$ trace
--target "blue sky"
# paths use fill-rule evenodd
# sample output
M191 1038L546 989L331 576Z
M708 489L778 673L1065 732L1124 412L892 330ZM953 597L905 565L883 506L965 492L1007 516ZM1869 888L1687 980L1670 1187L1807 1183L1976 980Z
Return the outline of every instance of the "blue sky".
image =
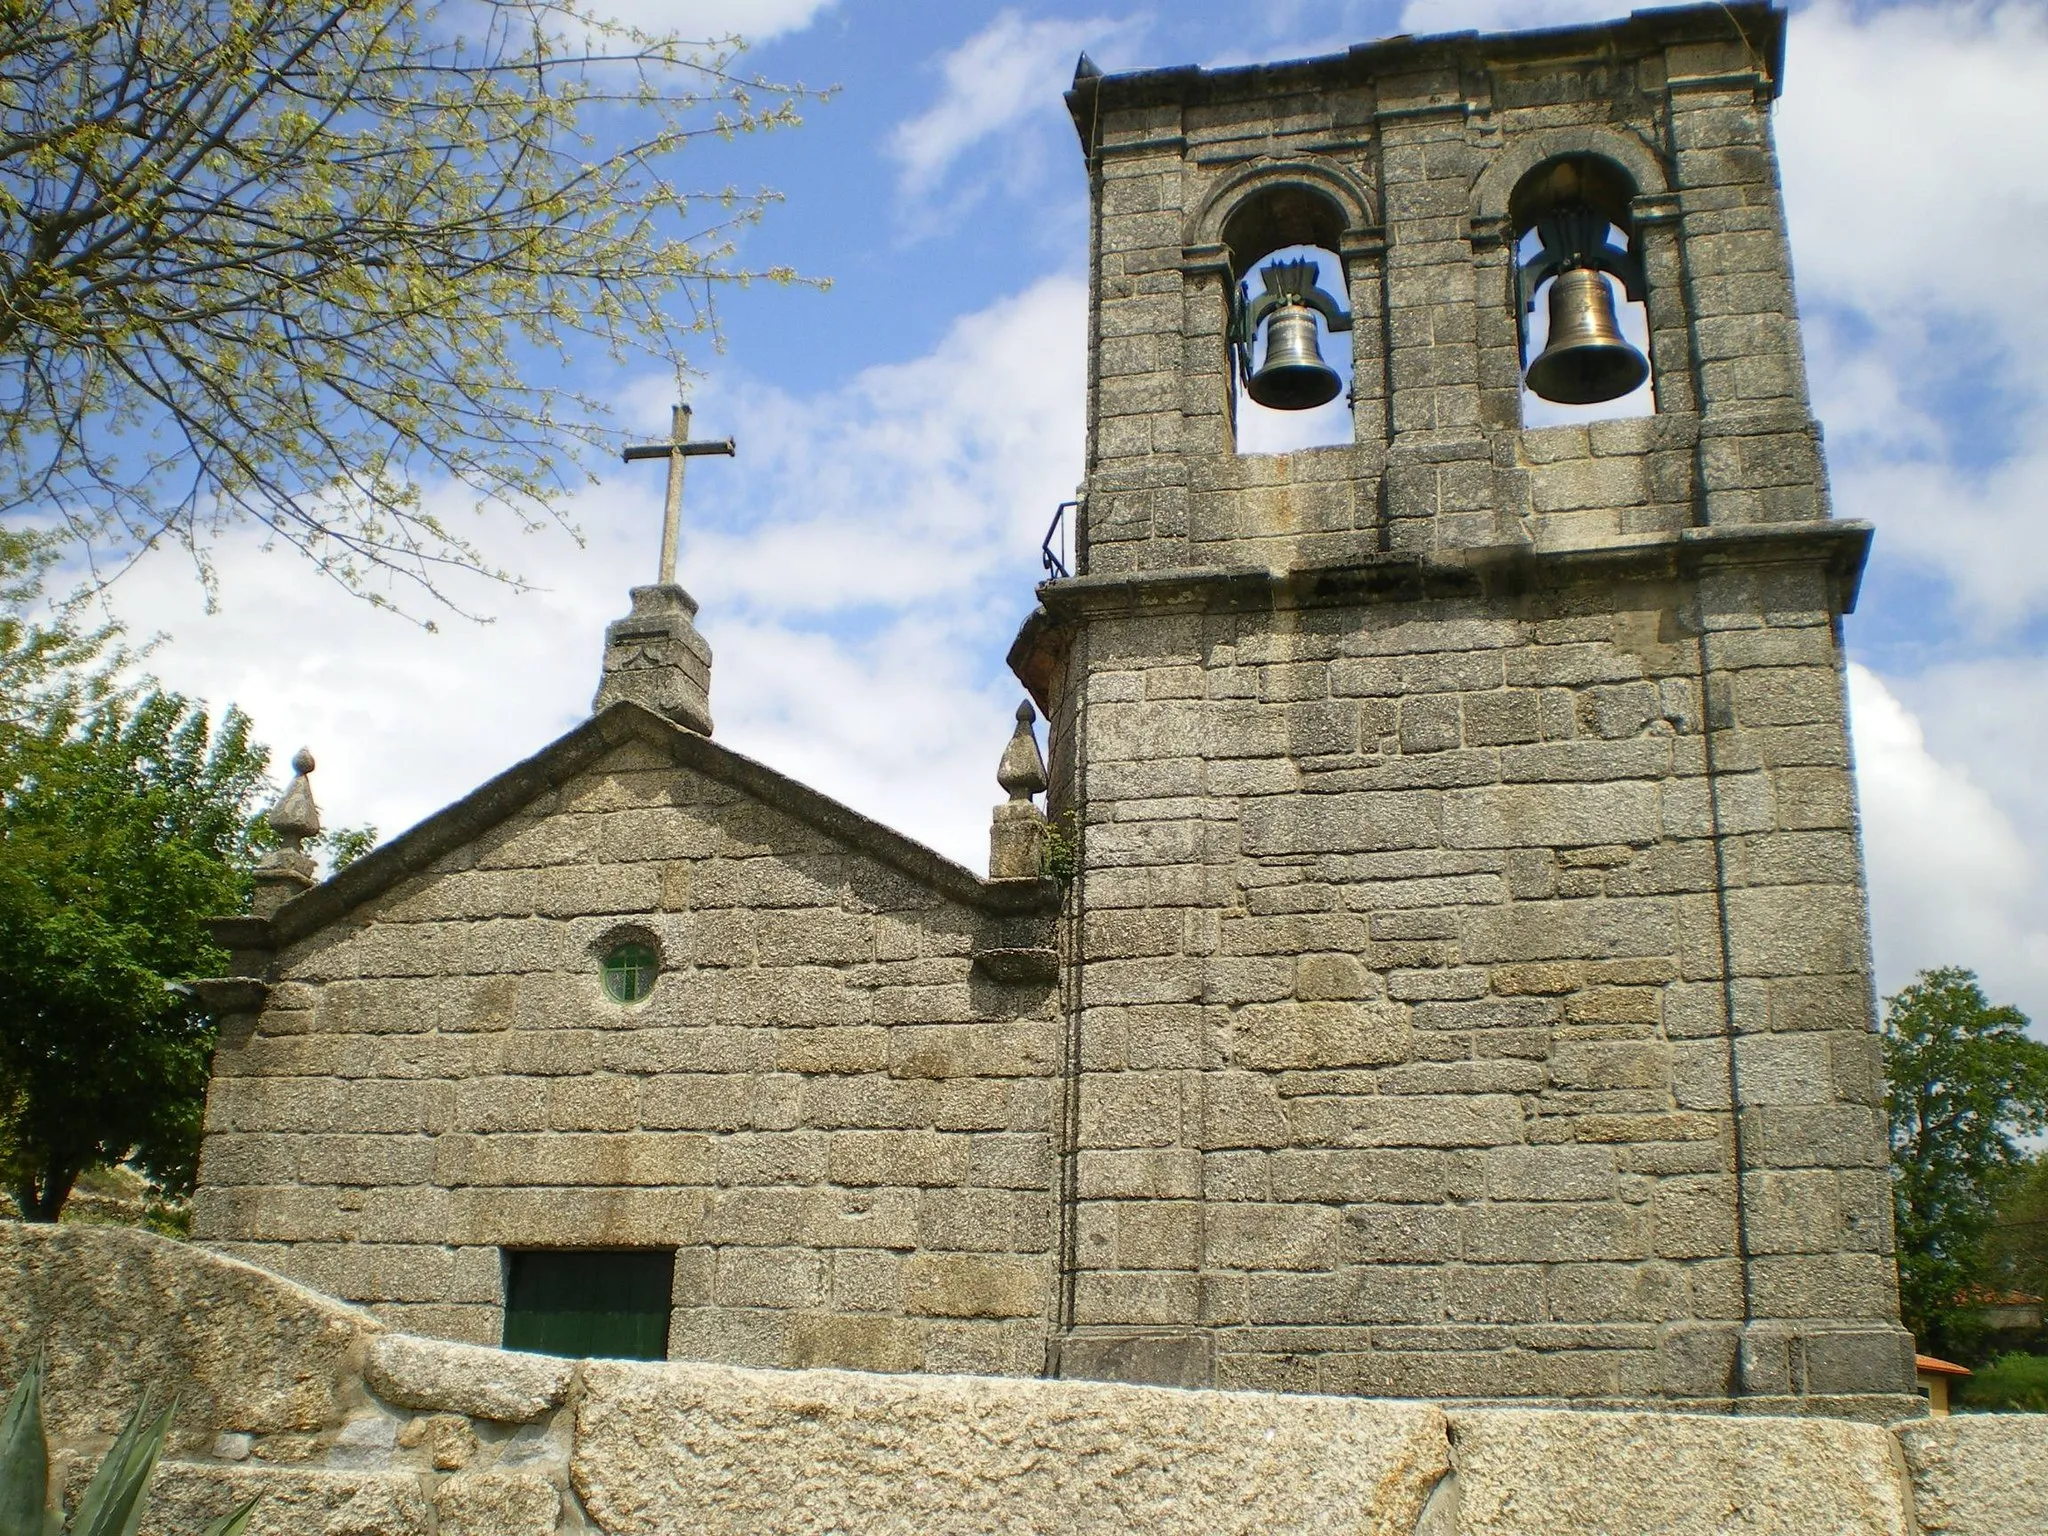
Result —
M1618 14L1619 5L1477 0L998 4L956 0L625 0L647 24L754 31L753 70L839 90L797 130L701 148L691 181L777 187L787 198L747 240L747 257L833 279L829 292L759 287L721 297L728 350L698 356L697 432L739 438L740 457L692 466L682 570L716 654L712 698L719 736L978 867L1016 690L1000 659L1032 596L1038 536L1080 474L1086 181L1059 97L1084 46L1108 70L1302 56L1390 33L1540 25ZM2048 752L2048 564L2037 551L2048 522L2048 122L2048 0L2022 5L1796 5L1778 129L1814 395L1826 429L1838 515L1870 518L1880 530L1860 609L1847 628L1880 981L1888 989L1937 962L1975 966L1996 993L2048 1018L2048 811L2034 785ZM322 760L315 782L329 819L399 830L568 728L588 710L604 622L624 611L626 586L651 578L659 532L659 469L615 466L573 508L588 541L477 530L488 550L541 585L526 597L464 592L496 617L487 627L445 620L434 633L347 602L250 535L220 547L221 610L205 615L186 563L154 555L117 587L112 605L136 632L166 635L152 664L169 685L248 709L280 758L303 742ZM672 391L665 376L589 360L583 381L617 401L623 436L663 428Z

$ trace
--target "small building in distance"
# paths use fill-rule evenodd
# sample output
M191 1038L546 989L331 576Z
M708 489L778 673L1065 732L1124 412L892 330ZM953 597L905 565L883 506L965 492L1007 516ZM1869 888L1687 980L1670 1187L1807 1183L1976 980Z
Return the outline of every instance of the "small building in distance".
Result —
M1951 1383L1958 1379L1970 1376L1974 1373L1966 1367L1931 1356L1915 1353L1916 1389L1926 1401L1927 1413L1933 1417L1947 1417L1951 1411Z

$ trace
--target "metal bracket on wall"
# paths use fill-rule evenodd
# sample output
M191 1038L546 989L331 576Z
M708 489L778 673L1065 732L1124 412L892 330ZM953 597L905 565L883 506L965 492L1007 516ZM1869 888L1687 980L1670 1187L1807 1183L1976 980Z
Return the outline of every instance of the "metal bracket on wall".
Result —
M1065 522L1067 512L1078 509L1078 501L1070 500L1059 504L1041 546L1042 566L1050 580L1068 579L1071 575L1066 556L1068 546Z

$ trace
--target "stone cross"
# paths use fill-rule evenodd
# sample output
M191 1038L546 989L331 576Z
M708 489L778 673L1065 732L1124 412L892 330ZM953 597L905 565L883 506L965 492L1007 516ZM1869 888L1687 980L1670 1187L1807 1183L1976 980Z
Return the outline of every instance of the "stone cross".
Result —
M733 456L737 449L733 438L695 442L687 440L692 407L680 403L673 408L671 439L663 443L628 445L623 452L624 461L665 458L669 465L658 583L665 585L675 584L685 461L690 456L716 455Z

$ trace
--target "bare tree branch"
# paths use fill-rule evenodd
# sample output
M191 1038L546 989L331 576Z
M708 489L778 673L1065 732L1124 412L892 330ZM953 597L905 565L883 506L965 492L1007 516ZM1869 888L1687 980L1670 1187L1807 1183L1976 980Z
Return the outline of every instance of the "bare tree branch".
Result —
M18 0L0 10L0 445L0 517L62 526L101 573L168 539L205 564L209 542L237 523L258 523L366 600L389 605L388 586L452 607L443 579L457 569L515 582L425 509L425 490L444 479L527 527L553 520L607 429L598 403L526 382L521 365L590 349L657 358L683 373L687 341L716 331L709 293L721 282L799 281L788 269L750 271L736 261L736 236L775 200L771 192L684 192L664 171L705 139L792 125L809 92L736 74L736 42L694 43L606 22L574 0L459 0L440 11L394 0ZM597 117L623 144L598 148L589 125ZM709 203L714 218L692 228L689 210Z

